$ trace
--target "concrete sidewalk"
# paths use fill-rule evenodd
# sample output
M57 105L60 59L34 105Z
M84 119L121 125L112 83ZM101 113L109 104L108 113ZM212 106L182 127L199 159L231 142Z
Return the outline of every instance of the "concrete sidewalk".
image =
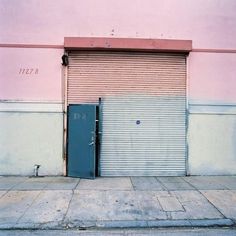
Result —
M206 177L198 176L192 177L140 177L98 178L94 180L88 180L65 177L40 177L36 178L22 177L0 177L0 229L54 229L100 227L104 228L123 227L135 227L204 226L235 226L236 218L236 176L210 176Z

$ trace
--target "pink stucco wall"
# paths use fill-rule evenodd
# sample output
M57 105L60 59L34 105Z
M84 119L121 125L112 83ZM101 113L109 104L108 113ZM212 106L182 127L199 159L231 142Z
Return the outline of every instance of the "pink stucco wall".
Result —
M61 62L61 55L63 54L63 50L57 49L37 49L15 48L0 48L0 100L16 100L39 101L53 101L60 102L62 99Z
M189 60L189 96L190 94L189 101L190 103L205 104L221 104L236 103L236 76L236 53L191 53Z
M193 40L193 48L208 49L236 49L236 0L150 0L135 0L131 1L123 0L73 0L67 1L61 0L53 1L31 0L0 0L0 44L32 44L63 45L64 37L120 37L133 38L188 39ZM62 100L60 58L64 50L56 49L32 49L2 48L0 54L1 65L0 76L0 99L31 100ZM232 78L236 73L235 58L236 53L229 54L205 53L191 53L189 60L189 95L190 101L232 102L236 103L236 94L233 90L236 86L236 80ZM34 79L22 78L17 74L20 68L26 68L30 66L40 68L40 72Z
M0 43L26 43L63 44L63 40L64 36L101 36L155 38L180 39L193 39L193 47L208 48L236 48L236 29L235 25L236 19L236 0L174 0L134 0L130 1L124 0L72 0L68 1L62 0L53 1L31 0L0 0L0 13L1 17L0 32L5 32L1 36Z

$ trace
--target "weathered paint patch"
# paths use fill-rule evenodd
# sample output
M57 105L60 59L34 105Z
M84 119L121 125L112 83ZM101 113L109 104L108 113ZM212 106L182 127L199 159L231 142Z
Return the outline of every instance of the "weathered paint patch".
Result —
M62 174L62 167L63 163L62 152L63 142L62 144L63 130L63 118L62 114L44 113L18 113L0 112L0 128L1 132L0 139L0 175L33 175L34 164L40 164L39 175L58 175Z
M218 115L210 114L212 115L200 114L191 114L189 117L188 140L189 146L189 170L191 175L219 175L236 174L236 115Z

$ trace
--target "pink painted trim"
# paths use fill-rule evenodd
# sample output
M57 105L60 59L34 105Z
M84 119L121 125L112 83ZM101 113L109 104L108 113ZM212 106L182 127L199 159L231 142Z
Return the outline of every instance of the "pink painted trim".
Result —
M57 49L64 49L64 46L62 45L47 45L31 44L0 44L0 47L16 48L42 48Z
M64 47L67 49L73 49L82 50L87 49L92 50L94 49L99 50L128 50L151 51L185 52L189 53L192 49L192 40L180 40L158 39L142 39L134 38L136 39L130 38L106 38L84 37L64 37Z
M211 53L236 53L236 50L234 49L192 49L192 52L196 52Z

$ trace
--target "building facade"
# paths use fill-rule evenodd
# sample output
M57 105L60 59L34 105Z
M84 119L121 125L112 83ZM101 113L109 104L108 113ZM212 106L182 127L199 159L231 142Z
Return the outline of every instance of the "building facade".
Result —
M133 175L236 175L236 59L236 2L232 0L191 1L187 0L114 1L109 0L95 1L48 1L32 0L12 1L0 0L0 64L0 175L32 175L35 163L40 165L40 175L58 175L67 174L68 156L66 150L68 134L67 124L68 104L100 104L102 135L99 164L100 172L102 176ZM63 67L61 58L64 54L68 59L69 65Z

